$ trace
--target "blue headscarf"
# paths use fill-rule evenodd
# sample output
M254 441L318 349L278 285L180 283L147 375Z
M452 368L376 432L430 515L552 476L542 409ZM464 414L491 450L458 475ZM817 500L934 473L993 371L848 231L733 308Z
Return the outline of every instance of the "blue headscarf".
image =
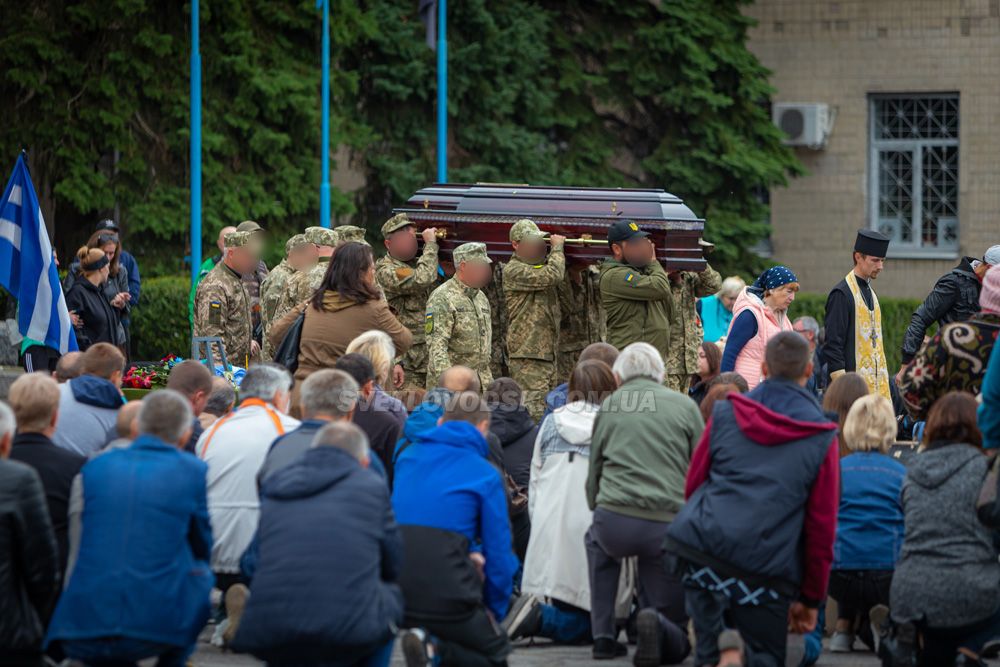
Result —
M768 269L761 273L752 286L762 291L769 291L790 283L799 281L793 272L785 266L780 265Z

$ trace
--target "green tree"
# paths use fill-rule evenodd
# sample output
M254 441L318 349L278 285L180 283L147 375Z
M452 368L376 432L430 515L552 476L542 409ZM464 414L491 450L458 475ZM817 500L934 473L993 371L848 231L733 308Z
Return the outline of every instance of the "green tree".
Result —
M801 170L769 119L767 72L745 46L750 21L741 14L742 0L672 0L658 3L621 0L469 0L449 6L449 180L578 185L661 187L678 195L709 223L706 236L719 245L716 262L725 272L758 270L761 261L747 249L768 233L763 193ZM26 146L44 211L55 224L57 244L64 253L85 239L95 219L118 207L129 247L140 256L146 274L181 271L188 226L188 110L189 10L186 4L137 0L26 0L0 4L0 154L12 163L17 150ZM276 241L318 219L320 22L313 0L218 0L202 3L204 240L211 244L221 226L253 217L273 231ZM334 214L377 229L391 208L434 179L435 60L425 43L414 0L332 0L332 147L346 146L366 185L356 194L333 193Z

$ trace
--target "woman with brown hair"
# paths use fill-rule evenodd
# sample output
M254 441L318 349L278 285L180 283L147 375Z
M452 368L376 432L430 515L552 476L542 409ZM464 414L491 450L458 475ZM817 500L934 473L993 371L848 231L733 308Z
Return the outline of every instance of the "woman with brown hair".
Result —
M688 394L694 401L700 405L708 391L708 385L720 372L722 353L717 344L709 342L703 342L699 348L697 373L691 376Z
M982 437L976 422L977 403L970 393L950 392L938 400L929 411L923 448L909 463L901 495L906 530L901 552L892 580L890 596L892 620L897 624L896 640L902 652L922 656L921 665L954 665L958 654L965 655L965 664L982 664L977 658L985 642L1000 634L1000 565L993 531L979 520L976 507L990 461L981 450ZM923 642L915 641L919 632Z
M852 452L845 446L844 431L845 421L852 406L858 399L869 394L868 385L859 374L851 372L840 376L831 383L825 393L822 407L824 411L832 415L836 415L838 426L838 436L841 458L848 455Z
M110 263L105 253L101 250L84 246L79 249L77 256L80 266L80 278L74 281L65 296L67 308L79 325L74 324L78 345L82 352L95 343L104 342L117 346L123 344L124 340L120 333L120 324L117 313L105 296L104 287L108 279Z
M118 337L121 341L120 346L127 346L129 317L131 305L131 297L128 284L128 273L119 263L121 252L118 234L110 230L100 230L91 235L86 244L86 248L102 250L108 260L108 276L101 290L108 302L116 311L119 321ZM80 260L76 258L70 266L63 284L64 292L68 294L74 283L83 279Z
M590 440L594 422L601 404L618 387L615 375L606 363L595 359L578 362L570 378L567 404L555 410L543 420L535 444L531 465L528 498L532 529L525 559L522 586L523 595L513 604L505 623L511 639L530 636L546 637L560 643L576 644L590 639L590 589L584 537L592 522L592 513L588 507L585 488L589 469ZM542 597L551 599L551 604L541 604Z
M369 330L383 330L391 339L397 355L403 355L413 342L411 332L399 322L390 310L375 282L373 254L369 246L356 242L348 242L337 247L320 285L309 301L301 303L272 325L269 336L271 344L277 349L290 327L300 315L304 314L292 402L292 410L298 411L298 388L303 380L316 370L333 367L353 340Z

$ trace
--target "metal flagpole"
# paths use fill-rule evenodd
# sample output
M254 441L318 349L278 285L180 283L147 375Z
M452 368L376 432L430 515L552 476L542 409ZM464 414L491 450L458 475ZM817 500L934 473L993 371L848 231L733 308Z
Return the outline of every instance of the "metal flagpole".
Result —
M329 163L329 108L330 104L329 75L329 52L330 48L329 37L329 0L317 0L317 9L321 4L323 10L322 33L322 62L321 103L322 109L321 166L322 172L320 188L320 225L325 228L330 228L330 186Z
M448 179L447 172L447 52L446 26L447 0L438 0L437 5L438 16L437 39L437 182L446 183Z
M199 38L199 0L191 0L191 41L190 80L190 120L191 124L190 137L190 241L191 273L192 285L197 281L202 260L202 185L201 162L201 67Z

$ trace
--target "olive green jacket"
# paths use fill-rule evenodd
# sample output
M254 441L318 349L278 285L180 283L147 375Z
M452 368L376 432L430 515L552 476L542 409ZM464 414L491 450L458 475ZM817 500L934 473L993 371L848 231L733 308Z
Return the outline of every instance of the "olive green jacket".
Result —
M659 350L666 364L669 351L671 321L674 317L674 300L668 275L660 264L655 261L639 269L615 260L608 260L601 265L600 286L601 300L606 314L607 328L607 342L620 350L634 342L647 342Z

